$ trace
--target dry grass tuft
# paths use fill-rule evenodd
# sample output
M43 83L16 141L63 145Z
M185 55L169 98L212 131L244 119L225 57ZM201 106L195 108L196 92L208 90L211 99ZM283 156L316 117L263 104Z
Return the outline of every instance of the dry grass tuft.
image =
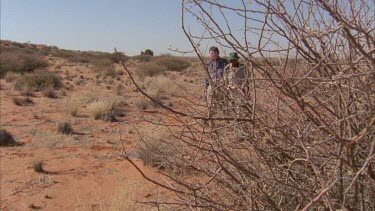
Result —
M35 159L32 163L32 166L35 171L36 172L41 173L43 173L47 172L43 169L43 163L44 161L40 158Z
M104 114L105 114L111 111L113 107L114 103L115 102L110 100L104 99L98 99L98 100L90 104L88 107L89 112L91 116L95 119L99 119L103 118Z
M77 116L79 109L82 105L83 104L83 100L81 96L73 95L73 96L66 98L64 102L64 105L68 114L70 114L72 116Z
M60 133L65 134L69 134L73 133L73 129L71 123L67 121L61 121L63 122L58 122L57 125L57 131Z

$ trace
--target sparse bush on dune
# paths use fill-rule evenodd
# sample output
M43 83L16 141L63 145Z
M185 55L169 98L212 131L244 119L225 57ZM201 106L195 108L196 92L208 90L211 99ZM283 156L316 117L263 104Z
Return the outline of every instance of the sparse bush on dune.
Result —
M162 56L160 57L155 57L149 62L140 64L137 68L135 72L136 76L141 79L146 77L147 76L154 76L162 74L164 74L169 71L181 71L185 69L191 65L191 64L188 60L181 57L167 56Z
M11 52L5 51L0 54L0 78L4 77L5 73L10 72L22 73L26 73L31 72L37 69L43 68L48 66L48 62L44 60L41 56L35 53L25 53L24 51L18 52Z
M21 77L20 77L15 81L14 86L16 90L21 90L25 88L33 88L37 91L39 91L46 87L51 87L55 89L58 89L62 87L62 83L60 77L52 73L46 72L35 72L37 73L28 74Z

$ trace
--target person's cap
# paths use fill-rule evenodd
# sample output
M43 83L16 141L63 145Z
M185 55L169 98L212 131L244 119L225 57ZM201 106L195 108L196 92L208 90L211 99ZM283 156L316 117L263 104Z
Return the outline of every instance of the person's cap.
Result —
M238 60L240 58L237 53L238 52L233 52L229 53L228 61L229 59L229 61L234 60Z

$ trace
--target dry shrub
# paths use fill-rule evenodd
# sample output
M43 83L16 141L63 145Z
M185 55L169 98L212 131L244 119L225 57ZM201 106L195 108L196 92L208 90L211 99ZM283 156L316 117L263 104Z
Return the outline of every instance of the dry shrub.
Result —
M54 89L58 89L62 87L62 85L61 78L56 75L52 73L46 72L38 72L26 75L25 75L19 78L15 81L14 86L16 90L21 90L25 88L32 88L36 90L37 91L41 90L46 87L53 87Z
M14 104L20 106L24 106L33 105L34 103L31 98L27 97L22 98L18 97L16 97L12 99Z
M63 122L58 122L57 125L57 131L60 133L65 134L69 134L73 133L73 129L71 123L68 121L61 121Z
M93 67L94 72L103 77L114 77L118 74L114 68L113 65L113 61L107 58L99 58L97 59L92 61L94 68Z
M139 131L141 135L140 143L137 148L137 157L143 161L144 165L149 165L153 167L164 169L169 169L169 170L173 169L173 164L170 160L176 152L171 146L174 139L167 130L163 127L151 126L151 128L143 128Z
M23 144L16 142L11 134L4 129L0 129L0 146L18 146Z
M177 93L179 88L178 87L172 80L164 76L159 76L155 78L149 78L146 80L146 84L148 84L146 89L148 94L154 99L161 103L172 95L176 94ZM157 107L158 106L157 102L152 104Z
M153 63L146 63L138 65L135 71L135 74L139 79L143 79L147 77L148 76L152 77L160 74L165 73L166 69L166 68L161 65L157 64L152 62Z

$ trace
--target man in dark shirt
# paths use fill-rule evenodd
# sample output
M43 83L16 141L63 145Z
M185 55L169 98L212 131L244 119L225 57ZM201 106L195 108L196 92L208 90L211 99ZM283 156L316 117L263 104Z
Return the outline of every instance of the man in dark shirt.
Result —
M218 90L217 92L217 88L221 86L223 83L223 75L224 69L228 62L224 59L219 56L219 50L216 46L212 46L209 51L211 59L211 60L208 64L208 70L211 80L211 81L207 78L205 78L205 84L204 82L205 90L206 94L207 92L207 101L209 108L209 116L212 116L213 112L212 111L214 105L216 107L220 100L220 94ZM216 113L215 110L214 113Z

